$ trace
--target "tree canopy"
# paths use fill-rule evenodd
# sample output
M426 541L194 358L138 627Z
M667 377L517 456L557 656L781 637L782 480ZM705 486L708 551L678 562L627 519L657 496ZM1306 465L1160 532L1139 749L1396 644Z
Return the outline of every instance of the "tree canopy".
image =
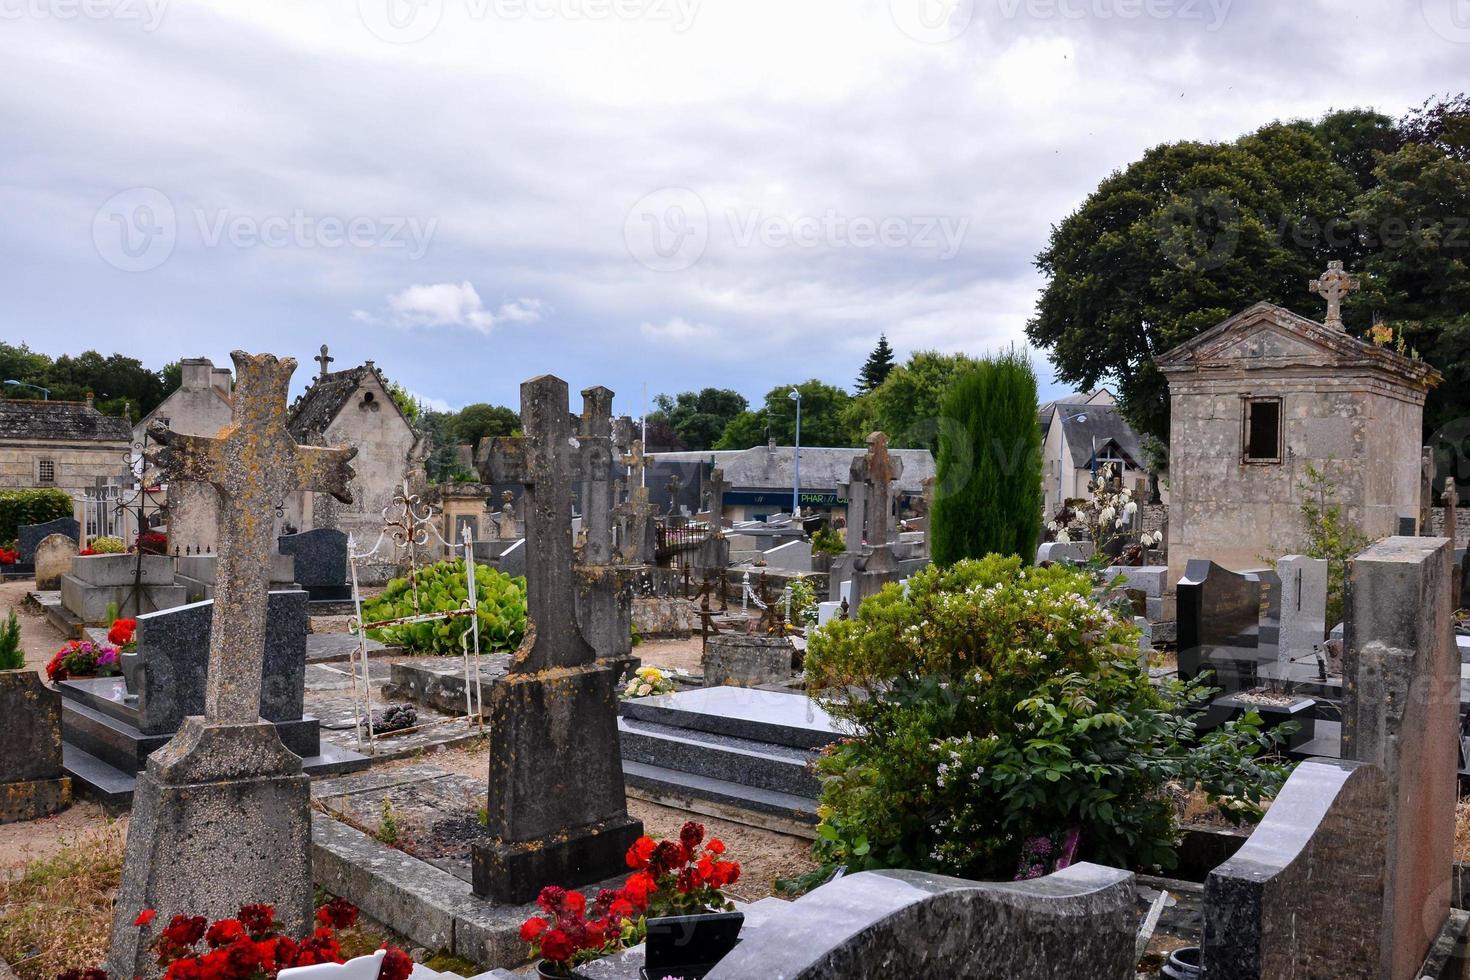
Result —
M845 447L859 445L851 436L844 421L844 413L853 397L844 390L815 379L795 384L778 385L767 393L759 410L742 412L731 419L714 449L747 449L774 439L778 445L791 445L795 443L796 401L788 396L794 387L801 393L801 444L805 446Z
M698 392L687 391L674 396L660 394L655 399L656 411L649 413L648 420L650 426L666 424L683 447L690 450L704 450L712 448L720 439L730 421L749 408L746 398L734 390L708 387Z
M859 394L865 394L874 390L882 384L894 368L895 360L893 350L886 340L886 334L880 334L879 341L865 363L857 380L857 390Z
M940 428L941 403L946 393L957 377L974 366L976 361L964 354L949 355L929 350L914 352L906 363L894 367L878 387L850 401L844 417L853 445L862 445L868 433L881 430L888 435L893 448L937 448Z
M149 370L138 359L115 354L105 357L96 351L86 351L77 355L65 355L55 358L30 350L28 346L0 342L0 380L12 380L48 389L50 399L81 401L89 392L94 395L97 407L106 414L126 415L135 423L155 408L177 387L179 375L168 368L158 371ZM39 398L42 394L29 387L6 385L0 388L0 397L19 398Z
M1343 308L1348 332L1364 336L1378 313L1394 325L1447 377L1470 379L1470 328L1465 324L1466 292L1470 287L1470 230L1465 229L1470 170L1460 157L1466 144L1470 107L1463 96L1418 109L1399 123L1366 109L1335 112L1316 122L1272 123L1229 144L1175 143L1152 148L1142 159L1107 178L1079 209L1057 225L1036 263L1049 280L1026 331L1032 342L1048 350L1060 380L1088 390L1112 381L1128 419L1143 433L1168 443L1167 386L1153 358L1262 299L1320 320L1323 306L1306 288L1335 258L1363 277L1365 289ZM1431 395L1425 425L1468 414L1470 388L1448 383Z

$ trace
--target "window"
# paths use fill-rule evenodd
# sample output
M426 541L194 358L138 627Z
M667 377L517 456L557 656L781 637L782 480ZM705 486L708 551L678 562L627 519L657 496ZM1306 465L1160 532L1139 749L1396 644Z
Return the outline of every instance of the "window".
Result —
M1243 461L1247 463L1279 463L1281 459L1281 400L1276 398L1268 399L1247 398L1244 404Z
M55 484L55 461L50 459L42 459L37 461L37 481L41 484Z

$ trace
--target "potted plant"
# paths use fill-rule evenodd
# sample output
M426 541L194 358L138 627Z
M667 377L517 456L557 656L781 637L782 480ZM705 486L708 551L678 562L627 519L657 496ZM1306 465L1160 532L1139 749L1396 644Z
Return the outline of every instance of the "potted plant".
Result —
M121 669L120 653L117 647L105 643L100 644L89 641L70 641L56 652L46 666L46 674L53 683L75 678L92 678L117 676Z
M601 889L589 910L586 897L580 892L549 885L543 889L536 903L545 914L533 916L524 922L520 931L521 938L530 944L532 957L538 959L538 976L550 980L570 977L573 966L618 952L639 940L644 926L643 914L650 896L641 883L630 880L622 889Z
M628 863L637 870L628 882L640 879L639 891L652 885L646 929L646 966L650 975L675 975L693 980L707 974L735 946L744 918L722 891L740 879L740 864L724 859L725 845L717 838L705 839L705 827L692 821L683 825L678 840L656 841L645 835L629 850Z

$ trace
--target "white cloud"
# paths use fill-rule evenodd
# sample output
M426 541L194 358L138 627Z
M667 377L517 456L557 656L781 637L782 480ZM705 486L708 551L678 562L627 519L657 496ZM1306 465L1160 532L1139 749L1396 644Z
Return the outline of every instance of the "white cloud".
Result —
M410 389L405 389L408 396L429 411L445 413L453 411L451 403L445 399L427 396Z
M643 322L639 332L645 337L658 342L669 342L688 343L715 339L719 332L707 324L692 322L681 316L675 316L662 323Z
M529 323L541 320L543 307L541 300L525 297L504 303L496 310L488 310L472 283L465 281L458 284L444 283L411 286L386 298L389 313L384 317L359 308L351 315L356 322L412 327L431 327L454 326L468 327L487 334L497 325L505 322Z

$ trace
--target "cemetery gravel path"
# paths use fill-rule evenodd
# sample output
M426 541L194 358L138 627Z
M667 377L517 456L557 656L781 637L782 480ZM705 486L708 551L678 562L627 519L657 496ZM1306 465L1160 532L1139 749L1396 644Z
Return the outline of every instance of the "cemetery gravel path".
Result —
M48 622L45 617L26 608L25 601L28 593L34 590L34 580L27 579L0 582L0 618L13 609L16 613L21 626L21 641L27 665L40 669L65 641L65 637Z

